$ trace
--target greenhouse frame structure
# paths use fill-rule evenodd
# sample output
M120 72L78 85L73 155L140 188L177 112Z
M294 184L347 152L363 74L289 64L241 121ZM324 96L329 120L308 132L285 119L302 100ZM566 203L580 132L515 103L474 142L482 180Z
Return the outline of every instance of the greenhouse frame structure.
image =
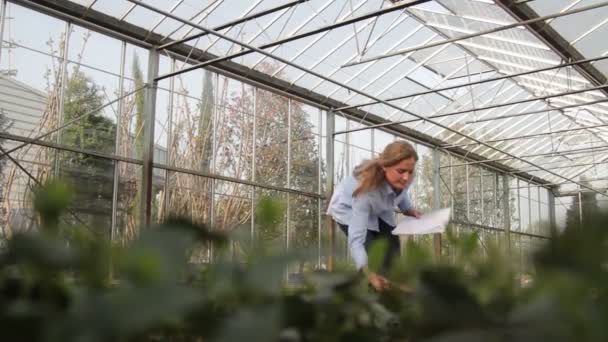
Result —
M452 206L454 232L478 231L481 242L500 241L521 261L532 246L552 236L568 220L584 218L587 206L597 206L605 197L606 138L608 46L602 46L601 34L608 29L608 1L423 0L419 1L233 1L47 0L3 0L1 9L0 102L6 123L0 135L3 140L3 238L32 225L29 198L33 185L58 174L75 184L78 202L67 219L90 226L106 226L109 239L131 239L141 224L149 224L174 215L184 215L222 230L246 229L252 238L276 239L287 248L301 245L318 248L318 260L307 267L330 268L335 259L347 258L346 243L323 214L333 186L359 162L374 155L395 138L414 142L421 158L411 194L416 205L424 210ZM256 222L256 200L269 194L285 200L285 226L280 232L267 231ZM422 239L438 254L450 255L449 243L440 234ZM213 250L204 247L200 259L212 260Z

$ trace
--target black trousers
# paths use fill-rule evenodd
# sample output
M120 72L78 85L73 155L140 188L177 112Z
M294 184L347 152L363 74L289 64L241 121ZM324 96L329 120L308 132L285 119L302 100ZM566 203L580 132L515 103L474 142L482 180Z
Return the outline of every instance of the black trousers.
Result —
M400 241L398 236L392 234L392 230L396 227L389 225L381 219L378 219L378 224L379 232L367 230L364 246L367 252L369 252L369 250L374 241L381 239L385 239L388 243L388 247L382 264L381 273L386 274L389 272L394 260L400 255ZM347 237L348 235L348 226L338 223L337 224Z

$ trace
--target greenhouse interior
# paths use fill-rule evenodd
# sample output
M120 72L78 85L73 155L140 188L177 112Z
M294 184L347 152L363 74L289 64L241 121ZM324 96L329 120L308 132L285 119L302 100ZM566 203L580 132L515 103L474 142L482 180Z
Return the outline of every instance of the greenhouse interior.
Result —
M31 253L28 265L49 246L20 244L18 237L49 227L80 227L108 245L136 249L144 231L177 218L231 239L225 247L216 246L212 238L189 248L188 265L206 267L221 263L247 264L258 242L271 245L289 260L278 273L281 285L293 289L308 283L308 274L356 274L349 238L326 212L336 188L362 163L378 157L390 142L408 141L419 156L408 192L411 205L423 214L450 207L451 217L443 233L398 236L402 262L415 264L416 255L425 254L430 265L454 265L475 259L475 265L494 265L497 250L504 254L514 292L564 280L539 270L562 259L534 258L548 244L556 251L575 250L599 263L586 281L595 292L593 319L607 318L606 237L593 229L593 217L608 205L608 39L608 1L588 0L4 0L0 1L0 189L2 196L0 251ZM308 329L269 324L284 311L260 313L248 307L236 318L223 311L217 325L233 328L217 331L209 320L209 336L182 322L179 337L167 337L166 317L157 320L163 308L177 318L191 308L168 294L145 292L159 301L134 323L101 327L65 321L28 338L15 322L32 309L49 324L46 310L27 306L0 314L0 325L12 328L14 340L129 340L142 334L151 341L218 340L342 341L350 337L369 338L368 324L340 311L355 323L326 323L342 327L339 333L319 323ZM410 335L391 335L388 340L419 341L452 341L450 333L463 333L466 324L424 330L414 318ZM605 340L608 331L587 321L573 328L583 340ZM111 317L105 306L94 313L81 309L66 310L66 317L98 322ZM499 340L571 340L573 331L559 335L533 333ZM110 284L125 291L121 268L109 262ZM403 281L415 287L413 299L428 279L427 270ZM20 274L2 262L0 288ZM121 311L139 317L135 296L128 297ZM552 291L557 298L583 293L565 285ZM453 341L491 340L488 335L455 336ZM49 271L64 258L40 257ZM71 263L65 276L79 288L75 267ZM62 179L55 192L39 190L54 179ZM462 252L463 239L476 245L474 253ZM64 210L55 221L48 218L56 206ZM41 271L41 285L57 278ZM291 252L306 250L306 257L291 259ZM490 295L479 289L483 310ZM570 266L581 272L582 256ZM86 245L105 256L109 250ZM462 266L466 275L478 266ZM421 266L411 265L407 272L417 272ZM83 298L70 294L71 304ZM595 232L573 237L570 232ZM572 318L557 317L551 324ZM239 277L226 282L237 285Z

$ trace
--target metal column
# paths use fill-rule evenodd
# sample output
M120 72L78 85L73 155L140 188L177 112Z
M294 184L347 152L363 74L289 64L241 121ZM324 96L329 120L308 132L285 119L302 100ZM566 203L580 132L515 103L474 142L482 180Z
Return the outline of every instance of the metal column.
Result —
M63 123L64 111L64 96L67 80L68 82L68 71L67 73L68 61L69 46L71 27L72 27L70 22L67 22L66 25L65 38L63 54L61 64L61 72L59 86L60 84L59 107L57 121L57 127L61 127ZM54 158L54 176L59 177L60 168L59 157L59 151L55 149ZM61 144L62 130L60 129L55 137L55 141L58 145Z
M550 232L552 238L556 237L557 233L556 219L555 204L555 198L554 193L551 189L551 191L548 191L548 200L549 212Z
M252 143L251 178L252 182L256 182L256 156L257 134L257 100L258 88L254 86L253 91L253 108L252 139ZM253 247L255 240L255 236L256 232L255 228L256 204L256 187L252 185L251 190L251 229L250 233L251 239L251 246Z
M110 241L114 241L116 237L117 223L118 200L119 182L120 182L119 175L119 167L120 165L118 161L114 161L113 189L112 196L112 211L111 218ZM121 135L122 115L124 108L124 99L118 102L118 111L116 127L115 148L115 154L119 154ZM126 42L123 41L121 51L120 80L118 93L121 97L124 93L124 80L125 66Z
M291 189L291 155L292 151L291 149L292 135L291 133L292 129L291 125L292 125L291 119L292 103L291 99L288 99L287 124L287 178L286 182L287 188ZM289 250L292 236L291 227L291 194L287 192L286 223L285 235L286 241L286 250Z
M148 226L151 222L152 203L153 191L152 187L153 175L154 130L155 122L156 101L158 81L154 81L158 74L159 58L159 52L155 49L150 49L149 53L147 77L148 77L147 87L144 91L144 127L142 180L142 189L140 201L140 221L143 226Z
M322 110L318 108L318 125L319 129L318 133L317 142L319 147L318 150L318 181L317 192L321 195L323 190L322 181L323 153L322 144L322 129L323 125L322 114ZM317 201L317 209L318 207L317 216L317 251L318 255L317 262L317 269L321 269L322 261L322 247L321 243L322 239L322 211L323 205L322 199L318 198Z
M327 171L326 198L330 198L333 192L334 184L334 143L335 121L335 114L332 110L327 112L326 129L326 149ZM335 226L332 218L328 214L326 217L326 229L329 229L329 251L327 265L328 270L333 270L333 262L335 251Z
M1 3L0 14L0 43L3 41L4 39L4 29L6 21L6 16L7 0L3 0ZM3 47L2 49L1 43L0 45L0 61L2 60L1 55L2 57L2 53ZM10 69L10 65L9 68L7 69ZM6 40L9 41L9 39Z
M505 235L506 251L508 256L511 257L511 224L510 201L509 178L507 175L503 175L503 226L505 231Z
M433 153L433 182L434 200L433 205L434 209L438 209L441 207L440 174L440 163L441 163L439 150L434 148ZM441 258L441 233L434 233L433 236L433 246L434 254L437 261Z

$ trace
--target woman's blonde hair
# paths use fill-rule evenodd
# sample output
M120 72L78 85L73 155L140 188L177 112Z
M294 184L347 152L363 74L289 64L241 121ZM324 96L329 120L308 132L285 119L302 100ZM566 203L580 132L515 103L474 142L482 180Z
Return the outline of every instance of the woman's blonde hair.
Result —
M364 162L355 168L354 173L359 182L359 185L353 193L355 197L361 194L376 190L385 180L384 167L391 167L407 159L413 158L418 162L418 156L414 148L409 142L403 141L396 141L386 146L383 152L375 158Z

